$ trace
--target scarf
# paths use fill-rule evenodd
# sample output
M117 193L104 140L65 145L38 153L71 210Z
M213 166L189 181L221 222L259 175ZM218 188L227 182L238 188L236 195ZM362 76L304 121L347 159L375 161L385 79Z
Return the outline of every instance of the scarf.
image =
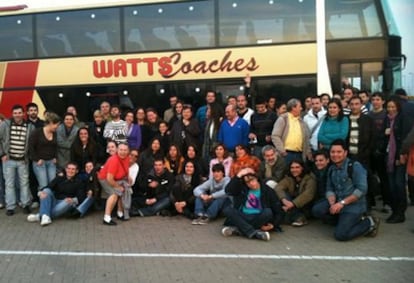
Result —
M388 114L388 117L390 121L390 127L389 125L390 131L390 133L388 145L388 149L387 168L387 172L391 173L392 172L394 171L395 158L396 152L396 144L394 132L394 126L396 114Z

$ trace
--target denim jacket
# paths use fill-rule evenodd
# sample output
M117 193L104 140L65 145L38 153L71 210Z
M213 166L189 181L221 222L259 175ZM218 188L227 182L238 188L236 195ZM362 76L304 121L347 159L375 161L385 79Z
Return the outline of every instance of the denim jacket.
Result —
M357 196L358 200L352 203L344 206L343 212L360 213L366 212L366 203L365 196L367 192L368 187L367 182L367 174L365 169L359 162L355 161L353 163L353 168L352 177L348 175L348 164L350 160L349 158L346 158L339 168L334 164L330 166L328 173L326 197L334 195L336 196L336 201L340 201L351 195Z

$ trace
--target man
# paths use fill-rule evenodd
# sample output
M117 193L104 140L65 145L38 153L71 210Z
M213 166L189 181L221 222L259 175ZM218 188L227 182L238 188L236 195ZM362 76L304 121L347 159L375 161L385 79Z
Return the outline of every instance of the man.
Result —
M111 120L111 116L110 112L111 106L109 102L105 101L102 101L100 105L100 112L103 117L103 119L106 123L107 122Z
M406 137L414 125L414 104L409 102L408 101L407 92L403 89L402 88L395 90L394 94L398 96L400 98L401 108L401 113L403 116L403 139Z
M227 119L223 120L221 124L218 132L217 137L218 142L223 143L229 151L234 151L237 144L238 145L243 145L247 146L249 142L248 136L250 128L248 124L245 120L240 118L237 114L236 107L233 105L227 105L225 111L225 115Z
M166 120L167 124L174 116L175 111L174 110L177 103L178 99L177 95L173 95L175 94L171 95L169 99L170 106L171 107L164 111L164 115L163 117L165 122Z
M367 192L367 179L366 170L358 161L352 162L352 170L349 170L350 160L347 156L348 152L344 140L336 140L331 144L330 155L332 164L328 171L328 175L326 191L326 199L316 204L312 209L312 214L317 218L330 221L334 220L336 224L334 235L337 241L347 241L362 235L374 237L377 235L379 224L379 218L369 216L365 217L367 210L365 196ZM347 171L351 171L350 176Z
M35 103L31 102L26 105L27 121L29 123L33 124L35 128L40 128L44 126L44 120L43 120L38 117L38 105ZM29 186L32 196L32 203L31 208L37 208L39 204L39 200L37 195L38 187L38 182L34 173L33 168L32 162L30 162L29 167Z
M368 183L368 191L367 195L368 201L368 209L370 210L372 206L375 206L375 193L377 190L377 183L372 173L370 165L370 160L375 144L375 129L373 121L370 116L361 114L362 101L360 97L354 95L349 102L349 107L351 110L349 117L349 133L348 137L349 153L349 158L359 161L367 171Z
M260 183L253 169L249 168L244 168L234 177L230 181L225 190L227 194L233 197L233 205L227 204L223 210L226 217L224 225L226 225L222 230L223 236L242 235L251 239L257 239L266 241L270 241L270 235L268 231L280 229L279 227L281 216L281 210L280 203L274 191L266 185Z
M44 126L44 121L38 117L38 105L35 103L31 102L26 105L27 121L27 122L32 124L36 127L34 128L39 128Z
M327 178L327 174L330 163L329 153L326 149L322 149L317 151L313 154L314 158L314 165L312 168L312 172L314 175L316 180L317 188L317 192L315 198L316 202L322 199L325 199L326 191Z
M71 147L74 141L77 136L77 134L79 127L75 125L75 116L71 113L65 113L63 119L63 123L60 124L56 132L57 138L57 146L58 144L57 153L57 162L59 169L64 169L66 165L70 160Z
M251 120L249 138L250 142L253 147L253 154L259 158L263 157L261 151L264 146L271 144L271 133L275 122L277 118L277 116L275 112L268 110L266 105L266 101L264 97L259 96L256 100L256 113L253 114L250 119Z
M12 107L12 118L4 121L0 125L0 154L2 161L3 172L5 181L5 189L6 215L11 216L15 213L16 203L16 182L19 186L20 190L20 199L25 213L30 213L30 202L31 195L29 189L29 170L28 166L29 162L28 157L28 145L29 137L34 127L32 123L27 123L24 119L24 111L22 105L16 105Z
M261 162L259 170L259 176L260 180L264 181L265 184L271 188L274 189L279 181L284 177L286 166L284 159L277 152L274 146L270 145L267 145L262 148L262 154L264 162Z
M309 143L309 131L306 125L302 120L300 115L302 109L300 100L293 98L287 102L287 113L282 114L275 122L272 133L272 141L280 155L285 158L286 164L288 164L295 159L301 159L305 161L308 159L312 159L310 146Z
M368 91L366 90L361 90L358 92L358 96L361 98L362 102L362 106L363 104L367 110L370 111L371 111L372 105L370 101L370 95Z
M75 121L75 125L80 128L81 127L85 126L85 123L80 121L79 120L77 116L77 110L75 106L72 105L67 107L66 113L70 113L73 114Z
M343 99L343 112L346 116L350 115L351 111L349 103L350 103L351 98L357 96L356 91L355 93L353 88L348 87L344 89L343 94L342 101ZM361 102L361 113L366 114L368 114L368 110Z
M127 140L127 131L126 133L127 126L125 121L121 119L121 113L120 109L118 105L113 105L111 108L110 112L111 116L111 121L107 122L105 126L103 137L107 139L108 140L112 140L116 142L118 144L122 142L126 142Z
M69 212L85 199L85 183L75 177L78 171L77 164L70 161L65 167L65 176L58 176L45 188L39 191L40 205L40 209L38 214L32 214L28 215L27 220L30 222L40 222L41 227L52 223L52 218L54 219Z
M138 209L138 216L151 216L161 213L166 216L171 204L169 196L171 191L174 184L174 175L165 169L164 159L160 158L156 158L153 163L153 168L146 177L142 178L140 186L141 190L139 199L137 199L138 204L141 208Z
M214 91L210 90L208 90L205 97L206 101L206 105L201 106L197 111L195 117L197 119L202 133L204 133L204 130L206 126L206 121L207 105L216 102L216 94Z
M318 133L321 125L326 114L326 110L324 109L322 105L321 96L313 96L311 99L311 108L304 117L303 121L308 127L310 134L310 142L311 148L314 152L318 150Z
M195 204L195 215L198 217L192 221L192 225L202 225L206 224L211 220L216 218L221 211L226 200L227 196L225 192L225 188L229 182L231 178L225 176L225 171L224 166L220 163L213 165L212 170L213 174L213 178L209 179L195 188L194 191L194 196L196 197Z
M248 102L247 101L247 97L245 94L241 94L237 96L237 113L239 117L243 119L250 125L251 120L251 116L255 113L254 112L251 108L247 107Z
M375 137L376 136L374 149L371 152L370 164L372 171L372 173L378 175L380 182L380 187L383 205L382 212L388 212L386 205L390 206L391 202L390 191L388 185L388 175L386 171L386 162L385 164L386 157L385 153L381 149L383 148L384 138L384 120L387 115L387 113L383 106L385 101L382 93L378 92L374 92L371 97L371 111L367 114L373 120Z

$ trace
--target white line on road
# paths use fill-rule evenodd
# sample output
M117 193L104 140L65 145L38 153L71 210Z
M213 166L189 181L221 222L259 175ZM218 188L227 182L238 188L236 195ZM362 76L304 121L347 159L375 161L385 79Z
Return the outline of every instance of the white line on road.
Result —
M211 258L222 259L256 259L279 260L318 260L341 261L414 261L414 257L370 256L334 256L312 255L276 255L254 254L208 254L174 253L122 253L100 252L82 252L60 251L28 251L6 250L0 250L0 255L12 255L35 256L63 256L86 257L115 257L148 258L196 258L207 259Z

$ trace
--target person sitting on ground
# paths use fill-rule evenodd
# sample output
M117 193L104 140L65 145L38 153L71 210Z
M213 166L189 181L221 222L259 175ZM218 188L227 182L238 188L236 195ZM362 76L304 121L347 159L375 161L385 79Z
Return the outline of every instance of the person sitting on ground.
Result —
M314 163L312 168L311 169L315 177L317 186L317 193L316 191L315 201L325 199L326 192L327 176L328 169L330 164L329 153L327 150L323 149L317 151L313 154L314 158Z
M170 198L170 194L174 181L174 175L167 170L166 171L164 159L160 158L156 158L153 163L153 169L144 177L140 181L138 196L134 196L135 207L139 207L138 211L131 212L131 216L151 216L159 214L165 216L170 214L169 210L171 205Z
M284 220L293 226L298 227L308 224L306 218L310 213L311 204L315 196L316 190L316 181L312 173L310 173L301 159L291 161L288 167L290 172L277 184L275 190L281 202L284 213Z
M58 176L52 180L49 184L38 193L40 201L40 209L38 214L32 214L28 215L27 220L30 222L40 222L41 227L51 224L53 219L57 218L65 214L82 202L85 195L85 183L75 177L78 171L77 164L73 162L69 162L65 167L65 172L64 176Z
M274 146L270 145L265 145L262 149L263 162L261 162L258 174L259 178L267 185L273 189L275 188L277 184L284 176L286 168L286 165L283 157L279 155Z
M210 220L214 219L218 216L222 209L224 204L227 197L225 193L225 188L231 178L225 176L225 170L222 164L218 163L218 164L213 165L212 172L213 170L213 178L209 179L195 188L194 191L194 196L196 197L195 204L195 214L197 218L193 220L192 224L196 225L200 225L207 224Z
M329 168L328 175L326 193L326 200L319 202L312 208L312 215L321 219L325 222L334 223L336 224L334 235L336 240L341 241L347 241L363 235L373 237L377 235L379 224L379 218L368 216L364 216L367 211L367 205L365 197L368 189L367 180L367 173L363 166L357 161L353 161L351 170L349 169L351 160L347 157L348 151L344 140L335 140L332 144L330 150L330 157L332 164Z
M85 183L86 187L86 196L83 201L79 206L75 207L71 213L72 218L79 218L83 217L94 203L95 201L95 196L98 195L98 184L96 176L95 164L91 161L87 161L84 166L84 170L78 174L78 178Z
M227 217L224 223L225 227L221 230L224 236L241 235L251 239L270 240L269 230L280 230L279 226L281 218L281 206L276 194L269 186L260 183L254 170L250 168L243 168L236 176L232 178L228 185L226 186L225 191L229 196L233 197L233 206L229 203L224 206L223 213Z
M246 168L252 168L257 173L259 172L260 164L261 163L260 159L253 155L251 155L250 150L247 146L240 144L235 147L235 153L236 157L233 162L230 169L230 177L234 177L241 169Z
M187 161L184 165L184 172L175 178L175 182L170 195L171 203L174 204L175 210L178 214L184 215L186 217L190 219L194 219L194 215L195 199L193 192L194 188L199 185L200 181L199 176L195 172L195 164L191 161Z

